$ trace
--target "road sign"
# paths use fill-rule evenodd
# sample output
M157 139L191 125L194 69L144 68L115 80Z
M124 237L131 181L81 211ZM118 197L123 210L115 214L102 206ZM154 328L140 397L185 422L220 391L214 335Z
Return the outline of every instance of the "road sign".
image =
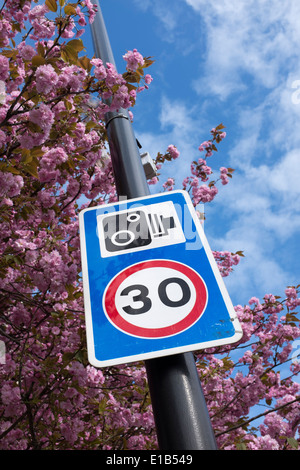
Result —
M87 333L88 355L90 363L97 367L126 363L233 343L241 339L242 331L223 281L187 191L173 191L165 193L103 205L83 210L80 214L80 232L84 297Z

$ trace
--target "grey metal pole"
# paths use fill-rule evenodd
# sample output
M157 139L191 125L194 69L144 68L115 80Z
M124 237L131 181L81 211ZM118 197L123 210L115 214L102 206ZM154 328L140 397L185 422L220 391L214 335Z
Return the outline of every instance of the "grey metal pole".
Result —
M111 156L116 186L119 197L124 195L128 198L142 197L150 194L136 140L128 114L126 110L121 109L117 112L110 112L106 114L106 125ZM102 60L104 64L111 63L116 67L114 58L104 21L98 0L94 0L91 2L97 6L98 12L91 27L93 42L96 56Z
M159 446L161 450L217 450L217 447L205 400L195 363L193 353L185 353L156 359L152 359L145 362L151 398L156 426L157 435Z
M156 427L159 446L161 450L217 450L217 447L206 404L192 353L184 353L145 361L147 375ZM130 198L142 197L150 194L133 130L126 111L120 109L118 113L108 113L106 117L106 123L113 168L118 195ZM113 54L98 0L91 0L97 7L98 11L94 22L91 26L95 52L105 65L108 62L115 65Z

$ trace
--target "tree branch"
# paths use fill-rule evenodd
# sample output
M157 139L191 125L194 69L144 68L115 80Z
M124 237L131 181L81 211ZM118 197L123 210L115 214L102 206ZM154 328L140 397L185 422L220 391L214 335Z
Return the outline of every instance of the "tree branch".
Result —
M248 424L253 421L260 418L284 408L296 402L300 401L300 397L298 397L293 400L289 402L274 408L270 410L265 411L265 412L255 416L255 417L249 419L241 424L232 427L226 430L219 433L216 433L216 437L218 437L222 435L233 431Z

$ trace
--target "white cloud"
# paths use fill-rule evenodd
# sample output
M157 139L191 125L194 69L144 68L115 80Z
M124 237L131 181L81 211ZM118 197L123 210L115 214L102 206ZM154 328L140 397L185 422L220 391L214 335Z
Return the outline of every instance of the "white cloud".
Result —
M186 3L199 13L205 26L207 39L205 57L205 77L200 80L195 81L195 86L200 94L203 89L203 83L207 83L205 89L218 95L220 99L226 99L232 92L243 92L246 78L241 75L247 73L258 85L271 89L276 86L280 70L284 67L295 67L295 56L299 57L298 48L300 36L298 19L300 14L300 2L292 0L284 2L280 0L251 0L244 2L237 0L224 0L220 2L208 2L204 0L186 0Z
M300 179L299 150L294 150L285 154L271 165L265 165L249 168L247 172L238 171L229 186L224 188L221 195L206 210L207 214L206 229L209 235L210 243L213 248L219 250L228 250L233 252L243 250L245 255L240 264L226 281L230 294L236 299L242 299L245 303L251 295L261 296L270 292L281 295L285 286L298 281L297 259L299 259L298 250L298 244L300 229L300 209L299 205ZM222 229L216 228L216 219Z
M278 194L281 198L286 196L288 199L296 197L300 194L300 148L287 153L287 154L281 159L274 164L273 168L269 169L264 168L264 172L268 172L266 181L269 186L271 192L283 193L285 194ZM254 176L258 169L253 169L252 174Z
M167 97L163 97L161 102L160 121L162 129L172 129L172 133L177 134L175 135L181 134L183 138L195 131L197 124L193 116L192 117L193 110L188 108L186 104L178 100L174 101L169 100Z
M134 3L143 11L151 10L160 23L160 30L161 38L169 42L173 42L176 34L176 30L178 22L179 12L182 8L180 4L172 2L172 6L171 8L169 2L163 2L160 0L147 0L143 1L139 0L134 0Z
M228 131L228 164L236 170L230 183L206 210L205 231L209 233L209 242L213 249L237 251L244 250L246 257L226 281L230 291L246 301L249 295L263 295L268 292L278 293L297 276L295 261L299 256L296 242L300 229L299 195L300 191L300 35L299 21L300 15L300 0L226 0L211 2L204 0L184 0L193 11L194 16L199 16L199 27L198 52L194 43L193 60L198 61L201 75L197 78L191 76L185 87L190 87L192 80L199 97L194 109L188 109L182 89L182 101L163 98L159 117L161 129L158 134L145 133L142 140L159 151L171 143L177 145L184 158L170 167L170 176L175 175L179 185L189 171L190 161L200 157L197 153L199 130L209 131L206 116L214 120L218 110L224 109L224 118L229 117L229 123L224 121ZM171 17L165 16L174 35L180 24L179 11L174 8ZM161 1L146 2L157 14L161 24ZM166 10L176 2L165 1L163 6ZM291 262L291 267L285 262L286 258Z
M231 230L227 233L225 239L220 240L229 250L236 251L237 246L242 247L246 257L241 259L240 263L228 277L224 279L230 295L234 303L247 303L249 299L253 296L263 297L266 293L281 294L285 286L290 283L291 278L278 261L271 255L272 249L266 251L266 245L269 241L274 249L271 238L262 230L258 230L254 227L251 229L248 224ZM218 239L212 242L218 244Z
M138 139L142 144L144 150L149 152L153 159L156 157L157 153L165 151L170 144L176 145L180 152L180 156L178 160L172 162L171 164L167 162L162 169L162 181L169 176L174 177L180 189L182 181L190 172L190 168L191 162L200 156L197 149L201 142L199 142L199 133L201 117L195 117L193 109L189 108L186 104L179 100L171 100L163 96L160 102L159 120L160 126L160 132L154 134L150 132L137 132Z

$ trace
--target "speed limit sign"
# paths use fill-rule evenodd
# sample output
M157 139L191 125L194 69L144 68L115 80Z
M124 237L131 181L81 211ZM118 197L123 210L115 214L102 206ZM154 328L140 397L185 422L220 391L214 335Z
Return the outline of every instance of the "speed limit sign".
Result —
M205 310L207 302L207 291L205 283L198 273L182 263L166 260L152 260L136 264L127 268L116 276L109 284L104 294L104 310L110 322L117 328L127 334L143 338L165 338L180 333L190 327L198 320Z
M133 199L83 210L80 214L80 233L84 298L89 362L94 366L101 367L137 361L236 342L242 337L242 330L207 241L188 194L184 191L176 191L143 198Z

